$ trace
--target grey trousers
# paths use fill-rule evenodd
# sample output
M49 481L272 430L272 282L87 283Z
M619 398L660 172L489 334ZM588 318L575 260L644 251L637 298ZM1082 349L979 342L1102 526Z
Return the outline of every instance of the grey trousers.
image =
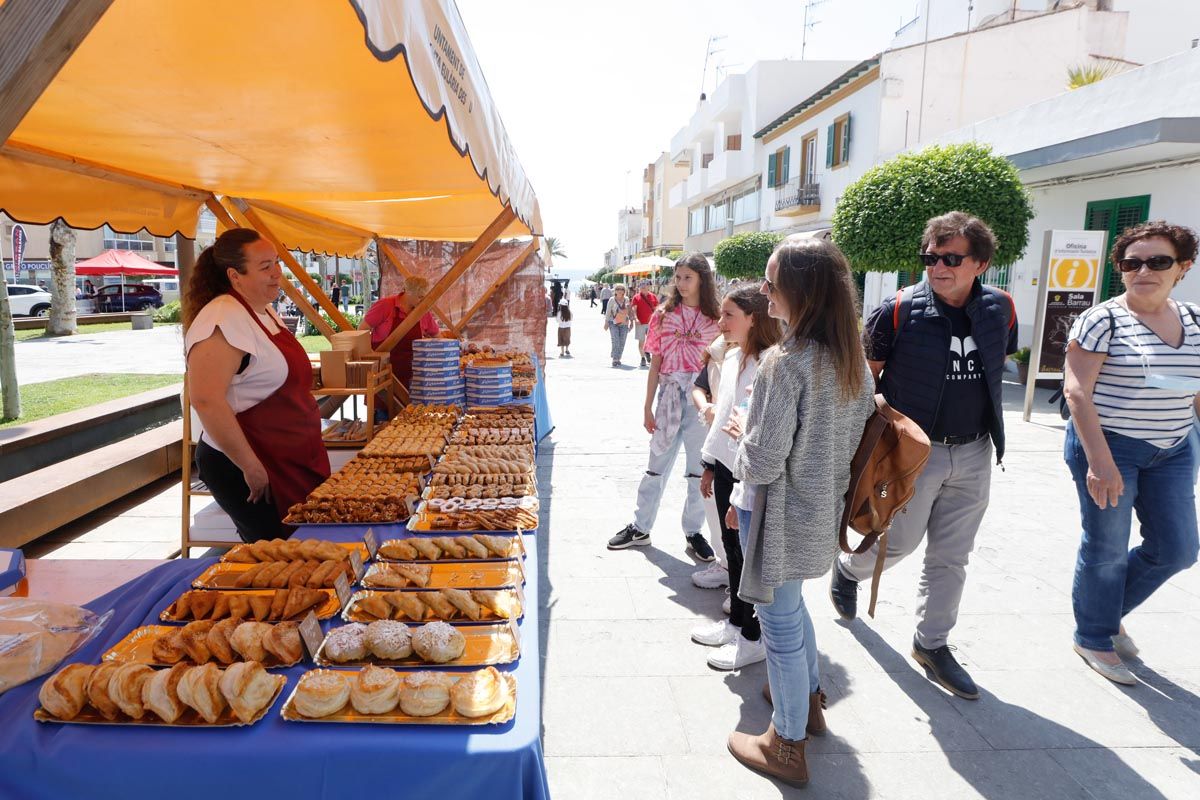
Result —
M978 529L988 506L993 447L989 436L969 444L949 446L934 444L929 460L917 483L915 493L903 512L896 515L887 535L885 571L912 553L923 539L927 538L923 570L918 586L916 639L923 648L935 648L946 644L948 636L956 622L965 580L965 571ZM843 575L858 581L870 580L877 556L877 545L859 555L839 554L837 565Z

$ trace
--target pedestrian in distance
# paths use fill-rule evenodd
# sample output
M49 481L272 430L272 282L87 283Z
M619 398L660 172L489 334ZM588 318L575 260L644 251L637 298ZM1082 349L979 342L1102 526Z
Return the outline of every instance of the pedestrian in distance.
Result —
M618 284L613 287L613 296L606 305L604 329L610 333L612 367L617 368L621 367L623 353L630 329L634 323L630 302L626 296L627 288L622 284Z
M650 359L645 350L645 341L651 317L659 302L657 297L651 289L651 283L647 280L641 280L638 285L638 291L631 301L636 316L635 325L635 337L638 343L641 368L648 368Z
M606 314L609 300L611 299L614 293L614 288L606 284L600 292L600 309L602 314Z
M918 587L917 622L911 655L936 682L955 695L972 700L979 696L975 682L952 653L947 639L957 620L970 552L988 505L993 449L997 464L1002 463L1005 445L1001 388L1005 359L1018 349L1015 307L1009 294L980 282L996 250L996 237L985 223L960 211L929 219L922 238L919 256L926 269L925 280L883 303L870 316L863 331L867 357L880 392L893 408L916 422L929 437L933 449L904 513L895 517L887 536L885 570L897 564L925 541L925 559ZM832 576L831 598L838 614L847 621L856 618L858 583L872 575L878 552L878 544L861 554L840 554Z
M735 437L745 431L738 444L732 472L742 487L741 503L751 510L738 512L738 528L744 561L738 593L741 600L755 603L765 643L768 681L763 693L774 709L768 729L758 736L737 732L728 736L728 750L743 765L797 787L809 781L805 752L807 736L826 733L814 629L802 595L803 581L824 577L833 562L852 460L874 405L872 383L859 334L858 298L847 260L833 243L821 240L786 238L768 260L763 290L768 294L768 314L786 324L781 342L764 354L753 383L748 417L733 413L727 428Z
M1191 268L1197 254L1197 236L1191 229L1159 221L1144 223L1125 231L1115 242L1110 257L1120 271L1125 292L1084 312L1074 321L1069 334L1063 387L1070 413L1063 453L1076 485L1083 522L1072 593L1075 622L1074 649L1093 670L1116 683L1134 685L1138 682L1121 658L1133 658L1139 652L1121 622L1175 574L1195 564L1199 547L1194 493L1194 450L1190 436L1200 401L1200 306L1170 299L1171 292ZM1142 542L1129 549L1132 513L1137 512Z
M766 653L753 607L738 596L743 566L743 554L735 518L730 518L732 496L742 485L733 477L738 441L726 429L733 411L747 398L757 372L759 360L766 351L779 342L782 333L779 322L768 315L768 300L757 283L743 283L734 287L725 295L718 324L726 346L720 382L714 404L708 410L711 414L710 427L702 449L703 473L699 490L704 497L715 497L726 564L724 578L730 589L730 618L713 623L706 623L693 630L691 637L697 643L717 648L707 659L711 667L722 670L738 669L765 659ZM714 566L692 576L695 585L710 588L721 578Z
M557 317L558 321L558 326L557 343L560 350L560 357L571 357L569 350L571 338L572 314L569 307L568 299L564 298L559 301Z
M687 494L681 521L688 548L699 561L710 562L716 557L700 529L705 523L704 503L698 487L702 474L701 451L706 431L688 405L690 390L703 364L702 356L705 346L717 336L719 309L712 268L704 254L695 253L683 256L675 265L673 294L652 315L645 348L652 356L647 382L643 425L651 437L647 469L640 482L633 521L608 541L610 551L635 546L648 546L667 480L681 446L685 450Z
M587 298L589 301L589 307L596 307L597 292L594 284L588 288L587 293Z

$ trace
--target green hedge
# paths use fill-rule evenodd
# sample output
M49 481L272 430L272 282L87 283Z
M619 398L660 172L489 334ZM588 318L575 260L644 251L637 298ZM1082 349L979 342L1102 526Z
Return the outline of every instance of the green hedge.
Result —
M153 317L154 321L160 323L181 323L181 302L177 300L166 304L154 312Z
M736 234L719 242L714 249L714 258L718 273L727 278L760 278L764 275L767 261L783 236L777 233L755 231Z
M356 330L362 319L363 315L353 313L345 312L344 316L351 325ZM305 317L304 324L304 331L303 335L310 336L320 335L320 331ZM327 323L336 330L339 330L327 314L321 313L326 323Z
M991 266L1009 266L1021 258L1028 244L1028 226L1033 217L1031 201L1013 165L986 146L970 143L945 146L932 146L919 152L902 154L867 172L844 192L834 213L832 236L857 271L924 271L917 257L924 226L930 218L956 210L977 216L992 228L1000 244Z

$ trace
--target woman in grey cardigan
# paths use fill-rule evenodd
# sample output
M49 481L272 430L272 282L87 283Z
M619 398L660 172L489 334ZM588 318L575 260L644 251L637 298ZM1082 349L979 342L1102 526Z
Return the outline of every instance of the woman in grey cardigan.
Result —
M628 300L626 287L622 284L618 284L612 288L614 293L606 305L604 329L610 333L612 344L611 355L613 368L619 367L625 346L628 334L634 322L633 311Z
M749 413L736 456L733 474L747 485L739 520L744 557L739 596L756 605L766 646L769 684L764 691L775 707L770 727L760 737L736 732L729 737L728 750L744 765L797 786L808 782L804 752L806 733L820 735L825 732L813 626L801 596L802 581L827 575L835 556L844 495L848 487L851 461L873 407L873 384L859 337L856 292L845 257L832 243L815 239L785 239L767 263L764 291L770 299L768 313L787 324L783 341L765 354L753 385Z

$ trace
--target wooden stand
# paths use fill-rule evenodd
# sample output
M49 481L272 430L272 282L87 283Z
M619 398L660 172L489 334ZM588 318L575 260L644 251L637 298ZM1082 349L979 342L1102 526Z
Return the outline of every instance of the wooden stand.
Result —
M395 414L395 400L391 390L393 376L390 363L385 363L381 368L368 371L366 385L362 387L330 388L314 389L312 393L318 397L322 396L348 398L355 398L353 409L357 417L357 396L365 396L366 426L366 435L364 439L357 440L325 441L326 448L360 448L369 442L375 435L375 424L374 415L376 404L376 397L380 394L384 394L384 404L388 411L389 417Z

